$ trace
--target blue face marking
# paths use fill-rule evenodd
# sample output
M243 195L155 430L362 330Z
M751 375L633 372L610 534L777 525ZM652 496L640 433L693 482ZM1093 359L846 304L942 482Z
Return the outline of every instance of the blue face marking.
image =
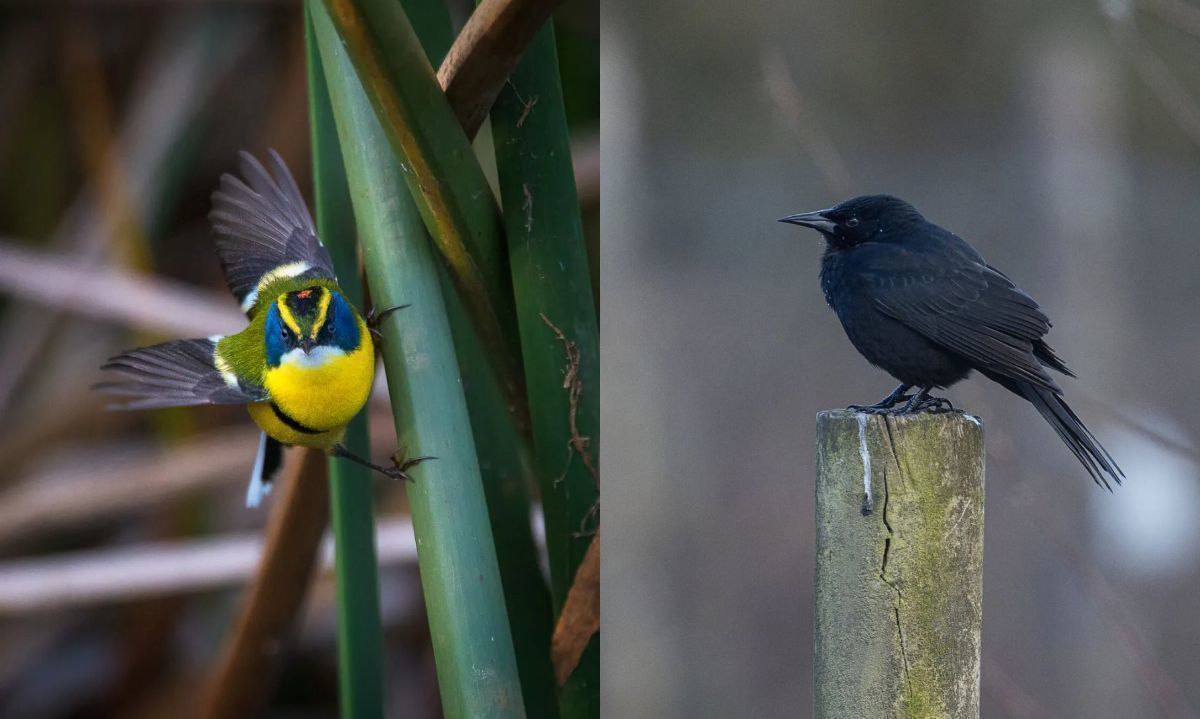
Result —
M360 346L360 332L354 312L339 291L332 291L330 304L327 312L325 325L319 337L321 344L338 347L349 354Z
M273 302L269 308L265 324L266 363L270 367L278 367L282 356L291 349L288 339L283 336L285 326L282 320L277 306Z

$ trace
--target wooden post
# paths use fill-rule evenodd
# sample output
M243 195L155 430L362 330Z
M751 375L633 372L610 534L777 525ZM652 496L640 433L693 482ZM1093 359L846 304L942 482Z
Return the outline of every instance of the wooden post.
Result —
M954 413L888 417L844 411L821 412L817 418L815 661L815 716L819 719L942 718L979 718L979 696L984 502L984 457L982 425L977 418Z

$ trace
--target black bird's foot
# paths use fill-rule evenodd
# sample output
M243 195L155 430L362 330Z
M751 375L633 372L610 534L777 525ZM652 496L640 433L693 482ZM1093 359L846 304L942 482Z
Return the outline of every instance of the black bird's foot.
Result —
M911 400L912 396L905 394L912 385L902 384L897 387L886 397L877 403L870 405L851 405L846 408L849 410L869 414L889 414L897 411L893 408L901 402L907 400Z
M905 407L900 407L893 405L884 405L880 403L872 405L851 405L846 408L848 410L873 415L891 415L904 414L906 411ZM897 404L906 400L910 400L912 395L905 394L897 399Z
M367 312L364 318L368 328L373 337L378 341L382 341L383 337L378 328L381 323L387 316L396 311L410 306L408 303L387 308L380 311L373 307Z
M407 470L425 461L436 459L436 457L430 456L423 456L410 459L406 459L404 451L401 449L394 453L391 458L394 466L382 471L388 476L394 479L399 479L411 482L415 480L407 474Z
M410 303L394 306L381 310L377 310L374 306L367 312L365 319L368 325L372 329L376 329L379 325L387 316L396 311L411 306Z
M962 411L955 408L951 402L945 398L931 396L916 404L911 410L905 407L904 414L926 413L937 414L954 412L961 413Z
M897 414L905 415L909 414L926 413L937 414L951 412L962 413L947 398L929 396L930 387L926 387L911 398Z
M404 459L403 451L397 451L391 458L393 466L387 467L374 463L351 452L341 444L336 444L329 450L332 456L346 459L365 467L375 470L393 479L402 479L408 481L414 481L407 473L408 469L426 460L436 458L425 456L409 460Z

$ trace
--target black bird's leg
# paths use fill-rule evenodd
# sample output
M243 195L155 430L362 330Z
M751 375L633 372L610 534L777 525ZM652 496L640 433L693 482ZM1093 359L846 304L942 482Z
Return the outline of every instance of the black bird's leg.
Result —
M382 340L382 334L378 331L378 327L387 316L393 312L411 306L408 304L401 305L390 307L378 312L374 306L368 311L364 319L371 334L378 340Z
M921 388L897 414L910 414L922 412L938 413L947 412L958 412L947 398L933 397L929 395L933 385L929 385Z
M393 467L386 467L374 463L351 452L341 444L336 444L329 450L332 456L346 459L379 472L393 479L402 479L408 481L413 481L411 477L407 474L407 470L416 465L427 460L436 459L436 457L426 456L410 459L403 459L403 452L397 451L392 457Z
M912 385L902 383L898 386L886 397L882 400L872 405L850 405L846 409L871 414L878 414L890 409L900 402L909 398L905 393L910 389Z

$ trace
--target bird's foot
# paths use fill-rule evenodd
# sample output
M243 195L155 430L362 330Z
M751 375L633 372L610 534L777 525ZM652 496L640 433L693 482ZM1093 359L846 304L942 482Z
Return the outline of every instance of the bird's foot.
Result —
M956 409L950 401L945 398L926 395L922 396L915 396L897 413L902 415L924 413L937 414L953 412L962 414L962 410Z
M904 407L897 407L896 405L907 400L911 399L913 395L904 394L898 397L894 404L885 404L882 402L871 405L850 405L845 409L865 414L878 415L891 415L904 413Z
M906 394L911 385L902 384L897 387L886 397L877 403L870 405L849 405L846 410L869 414L892 414L898 412L895 408L896 405L907 400L911 401L913 396Z
M402 479L406 481L414 481L407 473L407 470L424 461L437 458L428 456L424 456L412 459L405 459L403 450L399 450L392 455L391 459L393 466L389 467L374 463L351 452L340 443L331 448L330 453L334 456L346 459L365 467L375 470L393 479Z
M410 304L404 304L393 306L382 310L372 307L367 313L365 319L369 328L376 329L387 316L396 311L411 306Z
M378 341L382 341L383 337L378 328L385 318L392 313L398 310L409 307L408 303L387 308L382 310L372 307L366 314L364 319L371 334Z
M415 480L407 474L407 470L425 461L436 459L436 457L430 456L423 456L410 459L406 459L404 450L400 449L392 455L391 459L393 463L393 467L380 470L385 474L394 479L401 479L410 482Z

